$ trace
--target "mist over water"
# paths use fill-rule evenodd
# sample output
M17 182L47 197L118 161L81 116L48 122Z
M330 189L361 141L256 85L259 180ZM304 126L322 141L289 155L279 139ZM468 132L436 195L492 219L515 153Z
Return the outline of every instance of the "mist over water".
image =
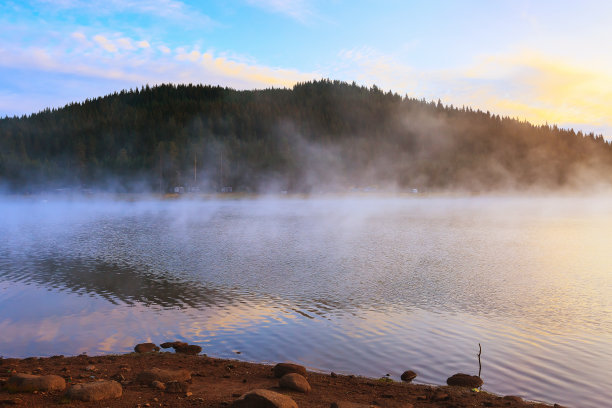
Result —
M0 334L0 355L9 356L129 352L137 342L183 340L202 345L208 355L257 361L294 361L315 369L379 377L389 373L396 380L405 369L416 370L420 382L442 384L454 372L478 373L478 343L482 344L483 377L487 391L583 407L605 406L612 397L609 369L612 364L612 253L609 249L609 233L612 229L612 202L609 198L409 197L329 197L305 199L295 197L230 200L137 201L85 199L8 199L0 202Z

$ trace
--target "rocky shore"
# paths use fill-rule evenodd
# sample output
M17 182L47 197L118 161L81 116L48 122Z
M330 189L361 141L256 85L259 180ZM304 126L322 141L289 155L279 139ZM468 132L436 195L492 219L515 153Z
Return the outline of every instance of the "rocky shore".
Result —
M396 382L388 378L372 379L350 375L326 374L306 371L304 367L289 363L281 363L274 366L213 358L202 355L200 347L179 342L162 343L162 348L173 348L176 352L162 352L157 345L146 343L136 345L134 353L122 355L91 356L81 355L72 357L56 356L45 358L32 357L23 359L0 358L0 406L47 407L202 407L229 408L345 408L492 407L551 407L544 404L526 401L516 396L497 396L479 390L480 378L459 373L448 378L449 386L430 386L409 383L417 374L409 370L401 377L406 381Z

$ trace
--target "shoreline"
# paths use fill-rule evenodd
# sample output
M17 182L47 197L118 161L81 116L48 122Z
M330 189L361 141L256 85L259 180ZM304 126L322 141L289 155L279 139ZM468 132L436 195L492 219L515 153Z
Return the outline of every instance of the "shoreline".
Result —
M150 351L150 352L95 356L82 355L69 357L64 356L16 358L0 358L0 406L56 407L208 407L221 408L237 406L236 400L253 389L265 389L290 397L301 408L329 408L333 406L340 408L360 408L377 407L402 408L435 407L445 408L480 407L506 407L513 408L526 407L543 408L561 405L530 401L514 396L501 396L465 387L428 385L394 381L385 377L378 379L313 371L307 371L304 376L312 389L307 393L279 387L279 379L274 376L274 365L210 357L203 354L192 355L179 353ZM121 385L121 396L95 401L86 402L69 398L65 390L17 392L9 389L9 379L17 374L28 374L38 376L59 376L65 380L65 389L69 389L75 385L114 380ZM139 380L145 372L152 369L188 372L190 377L176 390L156 388Z

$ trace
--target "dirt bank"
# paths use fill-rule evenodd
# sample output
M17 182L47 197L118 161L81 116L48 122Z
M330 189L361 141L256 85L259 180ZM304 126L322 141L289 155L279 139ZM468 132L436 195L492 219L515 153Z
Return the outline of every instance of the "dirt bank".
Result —
M359 408L348 403L355 403L378 407L532 407L551 407L547 405L524 401L517 397L501 397L483 392L476 392L468 388L442 386L436 387L396 382L389 380L309 372L305 376L312 389L308 394L279 387L279 379L274 376L273 366L212 358L201 355L185 355L168 352L101 356L95 357L87 356L14 359L0 359L0 406L49 407L59 406L64 407L208 407L223 408L228 407L243 394L255 389L265 389L275 391L291 397L300 408L318 407L329 408L333 402L340 406ZM39 375L58 375L65 379L67 389L76 384L112 379L120 383L123 391L121 397L92 402L83 402L68 398L65 391L8 392L9 379L17 373L23 373ZM138 380L142 372L154 368L169 370L185 369L192 374L184 388L161 390L150 384L141 384Z

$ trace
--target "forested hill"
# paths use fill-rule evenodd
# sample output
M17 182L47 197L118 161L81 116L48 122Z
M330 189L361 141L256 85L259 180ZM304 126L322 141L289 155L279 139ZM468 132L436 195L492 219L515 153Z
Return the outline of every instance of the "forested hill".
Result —
M299 84L290 89L243 91L200 85L166 85L121 92L20 118L0 119L0 185L15 191L39 191L63 187L112 189L126 191L158 190L171 191L175 186L196 187L201 191L218 191L224 186L231 186L234 191L345 191L356 188L484 191L510 189L514 190L580 188L612 183L612 147L602 137L549 126L540 126L471 109L450 107L383 92L376 87L368 88L336 81L325 80Z

